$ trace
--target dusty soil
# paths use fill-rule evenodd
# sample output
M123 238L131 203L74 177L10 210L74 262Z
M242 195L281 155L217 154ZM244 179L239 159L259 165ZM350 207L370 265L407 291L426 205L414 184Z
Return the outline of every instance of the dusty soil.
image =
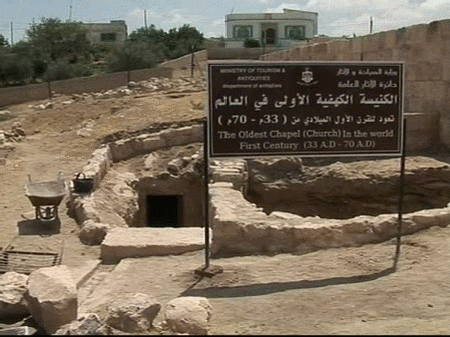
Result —
M434 227L404 238L396 272L392 271L395 241L355 248L330 249L303 255L282 254L274 256L254 256L212 260L210 263L224 267L224 272L214 277L199 279L192 270L203 262L203 252L185 254L187 256L150 258L153 267L151 271L152 295L167 300L180 294L206 296L214 308L210 334L450 334L450 328L450 262L450 228ZM44 102L34 102L8 107L16 118L0 123L0 130L9 130L15 122L20 122L26 133L25 139L14 144L15 149L8 152L5 165L0 165L0 246L4 247L13 240L24 239L18 237L18 226L34 216L34 208L25 195L24 188L29 173L35 181L54 180L60 171L66 180L71 180L86 164L93 150L104 141L127 133L132 134L170 124L187 122L204 118L207 111L192 109L192 102L206 102L206 91L188 94L142 94L119 99L109 99L62 104L68 97L53 98L53 108L40 111L34 110L29 106ZM64 248L62 263L72 267L81 266L86 260L99 259L99 247L86 246L80 243L77 235L79 228L75 220L68 215L65 201L59 206L60 222L60 233L40 238L63 242ZM136 277L134 270L126 279L137 286L145 277ZM96 125L86 132L77 132L89 122ZM175 77L188 76L188 71L175 73ZM442 152L440 159L446 160L450 156Z

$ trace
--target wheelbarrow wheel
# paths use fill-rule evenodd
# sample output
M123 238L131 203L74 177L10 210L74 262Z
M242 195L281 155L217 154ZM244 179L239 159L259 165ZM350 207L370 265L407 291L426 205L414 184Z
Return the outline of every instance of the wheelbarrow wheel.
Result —
M56 206L49 206L45 207L37 206L36 209L36 218L42 220L51 220L56 219L58 215L57 208Z

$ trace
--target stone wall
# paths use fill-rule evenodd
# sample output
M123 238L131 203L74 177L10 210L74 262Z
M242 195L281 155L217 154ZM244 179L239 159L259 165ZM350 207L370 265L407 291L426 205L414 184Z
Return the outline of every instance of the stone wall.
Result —
M50 97L50 91L57 94L65 94L65 95L86 93L91 92L98 92L116 88L127 85L129 81L137 82L147 80L152 77L159 77L172 78L172 68L159 67L155 68L106 74L106 75L85 77L47 83L17 87L0 89L0 107L27 102L46 99Z
M328 219L317 217L302 217L294 214L276 211L268 215L260 208L246 200L241 192L232 188L232 183L223 182L211 184L210 191L212 210L210 214L213 233L210 255L214 258L241 255L255 255L264 254L271 255L281 253L305 253L328 248L360 246L365 244L382 242L397 236L398 219L396 214L384 214L374 217L363 215L344 220ZM415 212L403 215L402 235L411 234L423 229L433 226L446 227L450 222L450 207Z
M441 20L394 30L348 39L336 40L320 43L313 43L303 46L262 56L261 59L267 61L404 61L405 67L405 81L404 104L405 118L413 122L407 122L407 143L409 150L426 150L440 143L450 148L450 107L449 103L450 89L450 20Z

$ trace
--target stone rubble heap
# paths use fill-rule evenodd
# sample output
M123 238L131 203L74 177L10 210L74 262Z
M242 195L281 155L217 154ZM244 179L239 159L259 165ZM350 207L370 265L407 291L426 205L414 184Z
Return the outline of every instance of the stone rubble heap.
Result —
M58 335L100 335L147 334L155 331L160 334L207 334L209 322L212 315L212 308L206 297L180 297L170 300L163 308L157 299L146 293L131 293L119 294L109 302L106 313L80 313L79 309L77 284L73 276L73 272L65 265L41 268L34 271L29 275L20 274L13 271L0 275L0 317L4 318L15 319L31 316L43 333ZM164 319L161 324L154 324L154 320L160 313ZM17 331L24 326L15 327ZM0 334L5 330L0 329Z
M15 122L12 127L10 131L2 130L0 130L0 145L3 145L7 143L13 143L18 142L24 139L26 135L25 131L22 127L21 123L19 122Z
M130 81L127 86L123 86L115 89L111 89L103 92L96 92L77 94L73 94L69 97L65 95L53 94L53 101L29 106L29 108L39 111L54 108L55 106L54 100L60 98L63 106L71 104L78 101L92 101L104 99L121 98L129 96L156 93L161 94L179 94L199 92L206 90L206 83L205 79L182 78L178 79L158 78L154 77L144 81L136 82Z

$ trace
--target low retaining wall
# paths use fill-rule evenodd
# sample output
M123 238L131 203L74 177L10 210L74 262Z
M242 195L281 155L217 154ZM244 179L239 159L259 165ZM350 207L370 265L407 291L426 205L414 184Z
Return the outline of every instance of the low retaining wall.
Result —
M397 214L383 214L375 217L367 216L360 216L345 220L325 219L317 217L302 217L288 213L280 212L273 212L268 216L259 208L245 199L242 193L233 189L231 183L215 183L210 186L210 190L212 209L210 222L213 230L211 249L212 257L221 257L243 255L289 253L306 253L321 249L340 247L360 246L364 244L382 242L397 236L397 227L398 221ZM450 207L420 211L403 215L402 235L411 234L434 225L444 227L450 225Z
M130 81L139 82L154 77L172 78L172 69L168 67L160 67L156 68L114 73L97 76L92 76L52 82L50 84L46 83L9 88L0 89L0 107L23 103L33 101L46 99L50 97L50 92L67 95L94 92L99 92L105 90L113 89L127 85Z
M203 141L203 125L195 125L174 129L167 129L154 134L146 134L131 138L119 140L109 144L111 150L112 158L114 162L125 160L141 154L149 153L160 148L170 147Z

